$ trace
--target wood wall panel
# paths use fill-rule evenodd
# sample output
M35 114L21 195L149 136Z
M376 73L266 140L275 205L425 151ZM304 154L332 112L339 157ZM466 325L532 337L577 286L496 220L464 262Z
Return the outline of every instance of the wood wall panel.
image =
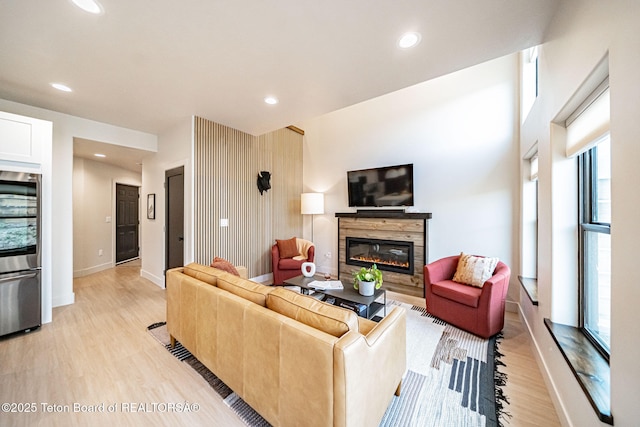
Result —
M194 261L208 265L216 255L228 259L234 264L247 266L251 278L272 272L270 249L276 238L287 238L302 235L302 216L300 212L300 195L302 191L302 135L288 129L282 129L257 137L196 116L194 123ZM256 184L259 171L271 171L271 189L261 195ZM219 222L223 217L229 220L229 227L220 227Z
M413 275L383 271L384 282L382 287L392 291L419 297L424 297L424 267L428 252L428 230L426 220L420 219L341 217L339 221L339 239L338 243L339 261L339 278L345 283L351 283L354 272L358 271L362 267L346 264L346 237L367 238L373 239L409 241L414 243L414 266Z

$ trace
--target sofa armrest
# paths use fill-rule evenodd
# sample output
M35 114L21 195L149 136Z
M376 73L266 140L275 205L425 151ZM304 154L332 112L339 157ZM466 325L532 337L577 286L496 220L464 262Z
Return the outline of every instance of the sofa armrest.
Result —
M406 311L400 307L396 307L365 335L350 330L338 340L334 348L334 391L335 425L378 425L394 394L399 388L403 376L406 370ZM363 411L363 407L371 410Z
M165 278L166 296L166 310L167 328L170 336L172 348L175 344L175 340L176 338L180 339L181 317L181 278L183 275L184 267L179 267L167 270Z

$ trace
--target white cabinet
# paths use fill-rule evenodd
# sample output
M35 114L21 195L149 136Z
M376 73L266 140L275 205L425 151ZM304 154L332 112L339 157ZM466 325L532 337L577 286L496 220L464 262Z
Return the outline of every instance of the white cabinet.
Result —
M41 164L43 159L43 153L51 145L52 137L52 124L51 122L4 112L0 112L0 160L15 162L37 164Z

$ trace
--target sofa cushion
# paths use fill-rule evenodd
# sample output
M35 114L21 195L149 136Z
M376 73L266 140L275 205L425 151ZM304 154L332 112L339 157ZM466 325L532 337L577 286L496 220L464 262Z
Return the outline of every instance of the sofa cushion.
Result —
M296 256L300 255L297 245L295 236L293 238L286 240L280 240L276 239L277 244L280 258L292 258Z
M455 274L454 275L453 280L457 282L481 288L486 280L488 280L493 274L498 262L498 258L484 257L475 256L461 253L458 262Z
M350 330L358 332L358 316L352 311L325 303L308 296L302 295L292 291L282 288L276 288L267 295L267 308L312 327L332 335L336 337L340 337Z
M184 267L183 273L187 275L195 278L209 284L216 286L218 277L225 272L224 271L211 267L196 263L190 263Z
M479 304L479 300L482 292L481 288L474 287L459 283L452 280L445 280L431 284L431 289L434 294L447 299L472 307L477 308Z
M273 289L272 287L263 285L228 273L225 273L218 278L217 283L218 288L222 289L231 293L260 305L266 308L266 297Z
M240 276L239 272L233 264L227 260L223 258L218 257L214 257L214 259L211 264L211 267L213 267L227 272L236 276Z

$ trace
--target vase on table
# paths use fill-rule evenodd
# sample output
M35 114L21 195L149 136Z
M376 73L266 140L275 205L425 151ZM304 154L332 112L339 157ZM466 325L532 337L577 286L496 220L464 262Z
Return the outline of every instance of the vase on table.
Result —
M310 262L303 262L301 266L301 271L303 275L304 276L308 278L313 277L316 272L316 266L314 263Z
M375 281L361 281L361 279L358 283L358 289L359 293L363 296L373 296L375 289Z

